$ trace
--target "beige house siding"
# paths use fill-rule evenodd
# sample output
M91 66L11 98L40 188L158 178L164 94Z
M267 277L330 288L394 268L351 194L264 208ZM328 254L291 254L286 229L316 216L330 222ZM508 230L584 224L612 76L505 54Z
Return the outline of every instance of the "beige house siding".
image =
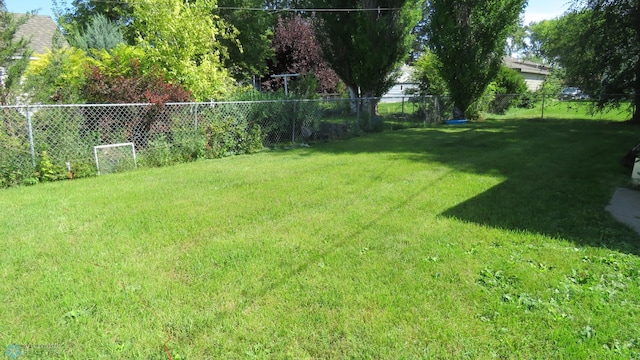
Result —
M540 89L551 70L551 67L519 59L508 57L504 57L503 61L505 66L518 72L523 78L527 86L528 90L533 91ZM411 76L413 72L413 68L404 64L401 68L400 77L396 80L396 84L391 88L387 94L383 95L382 102L397 102L402 101L402 98L407 96L406 91L410 89L417 89L418 85L411 81Z
M530 91L536 91L541 87L546 77L551 72L551 67L536 63L510 57L505 57L503 59L505 66L520 73Z
M400 74L396 81L394 85L387 93L382 96L381 102L402 102L405 97L414 95L407 95L407 90L414 90L418 89L418 84L412 82L411 77L413 73L413 67L406 65L402 65L400 69Z
M522 75L524 79L527 86L528 90L533 91L539 90L542 86L546 77L546 75L535 74L531 74L523 73Z

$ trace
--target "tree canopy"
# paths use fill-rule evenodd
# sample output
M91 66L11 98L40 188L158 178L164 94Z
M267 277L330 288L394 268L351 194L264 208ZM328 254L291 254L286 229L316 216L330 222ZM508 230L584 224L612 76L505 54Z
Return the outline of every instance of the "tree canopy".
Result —
M583 6L563 16L550 33L549 40L545 48L546 54L564 68L567 82L572 85L581 87L583 91L595 98L601 108L611 105L619 105L631 99L634 106L633 122L640 123L640 115L637 110L640 99L640 2L636 0L609 1L605 0L587 0L582 2Z
M318 20L314 17L304 17L299 14L291 14L285 17L280 16L274 30L274 36L272 44L275 56L270 65L270 74L289 74L296 73L314 78L321 92L335 92L339 80L336 74L322 56L322 52L316 36L313 23ZM282 78L268 80L262 83L272 88L281 86Z
M529 23L525 28L527 43L523 50L523 52L525 59L546 64L553 64L555 60L549 51L549 47L553 45L551 38L559 20L557 19L553 19Z
M3 0L0 0L0 71L4 72L0 74L0 105L6 105L16 100L16 90L20 82L22 75L26 69L32 52L29 47L30 39L21 38L16 40L16 34L20 26L27 22L33 13L20 16L16 16L8 12Z
M220 38L221 44L228 49L228 56L223 59L225 67L238 82L249 82L255 76L260 77L267 74L267 63L274 55L271 44L276 16L270 12L250 10L248 8L260 8L264 6L264 0L219 0L217 5L225 10L213 10L213 13L219 15L224 21L235 29L235 38Z
M428 0L428 17L427 34L430 47L442 64L440 72L447 83L456 108L463 113L485 90L487 86L498 74L505 50L505 40L516 24L527 0L498 0L489 2L481 0Z
M224 96L233 82L222 60L228 53L219 40L223 38L233 38L233 29L218 16L211 13L216 4L215 0L195 0L186 3L181 0L128 0L133 10L133 22L130 26L135 34L135 43L144 48L147 56L165 75L169 81L176 81L192 92L195 100L204 101Z
M414 62L414 71L412 75L412 80L418 84L418 90L420 95L425 96L430 95L445 96L449 96L447 85L443 78L440 75L439 69L443 66L442 65L437 57L430 50L426 49L424 53Z
M77 32L67 38L71 45L78 48L86 51L90 49L111 49L120 44L125 42L120 26L111 21L104 14L97 14L92 18L90 23L86 29Z
M58 17L58 23L68 39L73 37L78 36L91 26L95 16L100 15L116 25L124 26L130 21L133 14L133 10L127 1L76 0L72 0L70 4L65 0L53 0L53 4ZM132 42L132 34L128 32L125 35L125 39ZM122 28L126 31L128 27Z
M395 83L395 72L409 54L414 36L411 32L420 18L421 10L419 0L317 0L314 4L317 8L358 9L351 12L318 12L317 31L325 59L352 92L367 97L380 97Z
M85 71L93 59L87 55L86 51L76 48L59 48L40 55L38 59L31 62L25 74L24 89L29 95L30 100L37 103L81 103L87 101L81 89L85 86L86 80Z
M527 28L523 24L523 19L524 18L520 17L517 23L512 26L506 41L505 47L505 51L507 56L511 56L522 51L526 49L527 45L526 38L527 40Z

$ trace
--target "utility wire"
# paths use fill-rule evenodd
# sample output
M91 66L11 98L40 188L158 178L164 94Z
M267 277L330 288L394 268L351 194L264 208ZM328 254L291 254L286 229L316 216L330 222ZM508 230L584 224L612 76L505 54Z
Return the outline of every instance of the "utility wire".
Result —
M379 12L386 11L397 11L403 8L385 8L381 7L373 8L289 8L275 9L267 8L245 7L216 7L212 10L228 10L235 11L239 10L252 11L275 12L362 12L375 11ZM91 1L97 3L126 4L130 4L130 2L119 0L93 0Z
M304 8L300 9L296 8L271 9L265 8L254 8L232 7L217 7L214 9L225 10L237 10L258 11L281 12L358 12L375 11L379 12L384 11L394 11L401 10L401 8L369 8L365 9L359 8L343 8L339 9L325 8Z

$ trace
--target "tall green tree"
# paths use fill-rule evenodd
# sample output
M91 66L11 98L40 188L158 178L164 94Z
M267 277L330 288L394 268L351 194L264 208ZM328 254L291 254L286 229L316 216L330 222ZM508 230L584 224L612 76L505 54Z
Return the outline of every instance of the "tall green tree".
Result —
M559 20L557 19L552 19L550 20L543 20L539 22L532 22L525 27L526 36L527 40L527 44L523 50L524 55L524 59L545 64L553 64L554 60L549 51L549 47L553 45L551 37L554 32Z
M422 1L421 8L421 17L412 31L415 37L412 44L412 49L409 58L408 62L412 63L422 56L423 53L428 51L428 47L427 44L428 40L427 35L428 13L427 1Z
M274 57L273 49L270 45L273 35L273 27L277 19L272 12L251 10L251 9L264 8L265 4L264 0L219 0L218 5L221 9L215 9L213 13L221 18L235 29L236 36L232 38L223 38L219 40L228 50L228 55L224 60L225 67L238 82L247 83L252 81L254 77L259 78L267 74L267 62Z
M120 26L111 21L105 16L101 14L97 14L92 19L89 25L84 31L76 33L72 36L67 38L71 46L87 51L90 49L114 49L117 45L125 42Z
M511 56L524 50L527 46L526 40L527 36L526 28L523 24L523 18L521 17L518 21L512 28L508 35L506 40L505 49L506 55Z
M483 94L487 86L497 76L505 50L505 42L516 23L528 0L428 0L428 30L429 46L439 59L441 64L440 73L447 83L456 109L454 116L460 116L476 100Z
M82 90L85 85L87 67L94 59L87 55L85 51L73 47L69 48L60 48L49 51L45 54L39 55L38 59L31 62L25 74L25 80L23 86L24 90L29 94L30 102L34 103L58 103L62 104L77 103L82 103L86 102L86 97Z
M269 69L271 74L289 74L296 73L308 79L313 83L317 82L317 91L327 93L336 92L339 81L338 77L322 56L321 50L315 33L313 23L318 20L314 17L304 17L299 14L291 14L283 18L279 18L274 30L274 38L272 43L275 53L275 58L270 64ZM282 78L264 80L262 86L271 89L281 88L283 84ZM301 78L293 79L297 83Z
M33 13L17 16L8 12L3 0L0 0L0 105L6 105L16 100L17 93L22 75L27 67L32 51L29 47L30 39L20 38L16 38L16 34L20 26L24 24L32 17Z
M584 6L567 14L561 18L553 32L548 45L548 52L566 72L566 80L597 99L598 105L602 108L613 105L618 106L631 101L634 108L631 122L640 124L640 114L637 109L640 102L640 1L636 0L607 1L603 0L586 0L578 2Z
M134 30L136 45L143 47L147 56L163 73L169 81L177 82L193 93L196 100L205 101L224 97L235 83L223 65L223 60L227 53L227 48L219 41L223 38L232 38L234 34L228 24L218 16L211 14L216 5L215 0L194 0L188 3L181 0L128 0L133 10L133 23L129 26Z
M397 76L396 70L409 55L414 37L412 30L420 19L421 9L419 0L316 0L313 6L317 8L344 9L356 9L352 11L318 12L317 33L325 59L349 89L351 96L380 97L394 84Z
M439 70L442 65L437 57L430 50L426 49L420 57L413 63L414 71L412 75L412 81L418 84L419 94L423 96L435 95L438 96L449 96L448 91L447 84L441 76Z
M123 27L125 39L130 43L133 41L133 33L128 31L129 28L125 26L131 21L133 14L133 8L125 1L84 0L71 0L70 4L68 0L53 0L53 5L58 18L58 22L68 42L73 44L73 38L79 36L91 26L95 16L100 15L107 19L112 23Z

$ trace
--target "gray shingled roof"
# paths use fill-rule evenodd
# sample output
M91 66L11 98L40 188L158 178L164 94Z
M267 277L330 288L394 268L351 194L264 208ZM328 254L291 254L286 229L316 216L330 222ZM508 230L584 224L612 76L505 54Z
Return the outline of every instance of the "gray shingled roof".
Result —
M551 67L545 65L523 60L505 56L503 59L506 67L513 69L522 73L539 74L543 75L547 75L551 72Z
M46 53L47 49L53 49L53 36L58 30L57 26L53 19L49 16L35 15L26 23L20 27L16 33L16 38L23 37L27 39L31 38L30 46L34 53L35 54L42 54ZM24 16L24 14L13 14L17 16Z

